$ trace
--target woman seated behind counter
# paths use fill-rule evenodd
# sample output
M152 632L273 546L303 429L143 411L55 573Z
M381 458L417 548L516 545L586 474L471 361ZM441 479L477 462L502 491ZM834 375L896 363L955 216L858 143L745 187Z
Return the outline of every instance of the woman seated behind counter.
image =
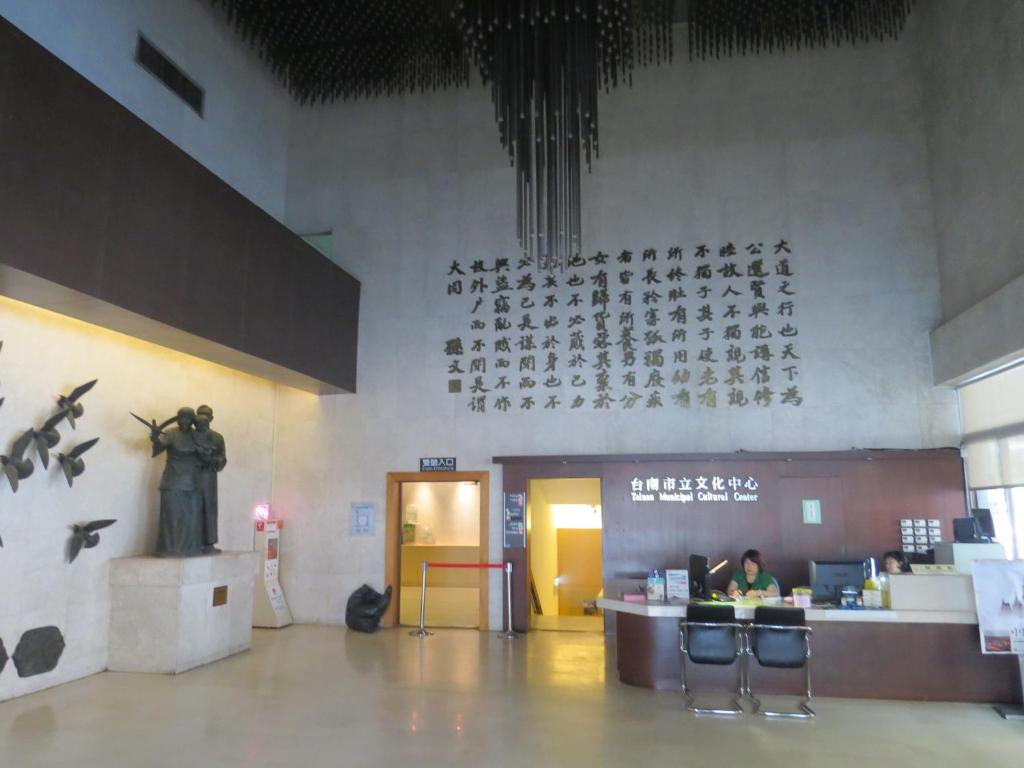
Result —
M741 568L735 571L727 588L727 594L731 597L770 597L779 595L779 589L776 580L765 569L760 552L755 549L750 549L743 553L740 563Z
M893 574L908 573L912 571L904 553L896 550L892 550L886 552L883 556L883 561L886 573Z

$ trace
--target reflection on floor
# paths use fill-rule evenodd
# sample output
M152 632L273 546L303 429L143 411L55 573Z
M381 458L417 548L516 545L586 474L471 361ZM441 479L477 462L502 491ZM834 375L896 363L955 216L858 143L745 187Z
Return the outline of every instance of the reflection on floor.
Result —
M332 627L296 626L255 632L253 651L177 676L106 673L0 704L0 764L14 768L137 768L215 768L487 766L697 766L899 766L903 768L970 765L1019 768L1024 748L1024 725L1002 721L988 706L815 699L818 719L808 722L778 722L752 716L735 719L694 716L683 711L679 693L630 688L617 682L613 651L602 634L536 632L513 641L471 630L443 630L421 641L398 629L363 635ZM850 663L865 663L854 653Z
M604 631L604 620L602 616L581 615L567 616L531 615L531 628L539 630L583 632L596 632L600 633Z

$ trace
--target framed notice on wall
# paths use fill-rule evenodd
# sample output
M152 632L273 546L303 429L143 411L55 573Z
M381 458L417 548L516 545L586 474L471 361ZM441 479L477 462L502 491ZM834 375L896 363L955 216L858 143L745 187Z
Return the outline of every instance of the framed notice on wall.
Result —
M525 493L507 493L503 493L504 503L503 546L507 548L525 548Z
M973 578L982 652L986 654L1015 654L1024 657L1024 560L978 560L973 563Z

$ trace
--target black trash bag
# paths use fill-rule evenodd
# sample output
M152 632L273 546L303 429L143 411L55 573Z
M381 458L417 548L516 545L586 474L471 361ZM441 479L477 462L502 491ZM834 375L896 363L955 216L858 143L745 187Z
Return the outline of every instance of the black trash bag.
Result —
M393 587L389 586L381 594L368 585L364 584L348 598L345 617L346 625L352 630L369 633L373 633L378 629L382 617L390 605Z

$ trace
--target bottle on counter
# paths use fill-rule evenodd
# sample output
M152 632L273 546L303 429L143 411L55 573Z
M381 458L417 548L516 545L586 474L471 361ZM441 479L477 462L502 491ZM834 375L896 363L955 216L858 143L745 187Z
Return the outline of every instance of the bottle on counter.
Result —
M863 606L866 608L883 608L883 598L881 582L880 582L875 559L873 557L867 559L866 566L866 576L862 593Z
M878 579L880 583L882 607L887 609L891 607L890 590L890 578L888 573L883 572L879 574Z

